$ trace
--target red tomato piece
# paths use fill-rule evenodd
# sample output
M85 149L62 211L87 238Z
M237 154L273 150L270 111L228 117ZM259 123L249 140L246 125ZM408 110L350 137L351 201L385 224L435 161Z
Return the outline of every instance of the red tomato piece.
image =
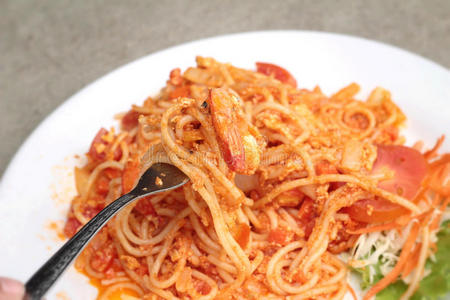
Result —
M210 285L203 281L196 281L195 284L195 288L198 293L202 295L206 295L210 293L211 289Z
M170 99L174 99L180 97L189 97L190 93L190 87L185 85L180 85L182 86L177 86L174 90L169 93L169 97Z
M150 200L151 198L151 196L147 196L139 200L134 209L143 215L152 215L156 216L156 213L152 204Z
M139 267L134 270L139 276L143 276L148 274L148 268L147 264L140 264Z
M121 159L122 155L122 151L120 147L117 147L114 152L113 159L117 161L119 161Z
M118 272L123 271L123 268L119 258L115 257L113 260L110 268L114 270L114 272Z
M317 174L318 175L335 174L339 174L339 172L335 166L330 163L326 160L321 160L323 161L318 162L316 166L315 165L315 170ZM330 182L329 192L330 190L330 192L335 190L344 185L346 184L343 182Z
M97 181L96 186L96 190L98 194L102 196L106 196L108 194L109 190L109 184L110 180L106 177L105 176L101 176Z
M296 80L288 71L281 67L270 63L256 62L257 72L270 76L272 76L278 80L282 82L290 85L296 88L297 84Z
M293 232L283 228L279 227L275 229L274 229L269 232L269 236L268 239L269 243L274 243L278 245L282 245L283 246L288 244L292 241L294 234Z
M107 142L102 139L102 137L108 133L107 129L101 128L97 133L92 142L89 150L88 155L94 160L101 161L105 159L106 155L104 151L99 153L97 150L98 145L103 144L103 145L107 145Z
M422 154L418 151L410 147L395 145L379 145L377 151L377 158L373 167L372 174L380 173L385 167L394 173L394 178L379 182L378 187L390 192L395 193L410 200L414 198L427 171L427 164ZM375 223L391 221L400 216L408 213L408 210L387 200L376 197L374 198L361 200L344 210L349 214L351 218L357 221L368 223Z
M317 213L314 207L314 201L310 198L306 196L300 207L298 214L298 222L303 229L305 233L305 237L308 238L310 235L313 229L315 224L315 220L317 216Z
M395 141L398 137L399 133L399 131L398 127L394 126L391 125L384 128L383 131L389 137L391 141Z
M332 174L338 174L338 171L335 166L330 163L326 160L321 160L323 161L318 162L316 166L315 165L315 170L317 174L317 175Z
M105 274L106 278L113 278L117 276L116 274L119 272L123 272L123 269L119 259L116 257L114 258L113 258L111 263L109 267L103 273Z
M181 74L181 69L179 68L174 68L170 73L170 80L169 78L170 83L176 86L178 86L182 84L183 80L183 78Z
M134 187L139 177L139 173L140 171L138 162L132 161L128 161L125 166L122 176L122 193L125 194L131 191Z
M360 222L369 223L378 223L391 221L400 216L408 213L408 210L397 204L391 203L390 201L377 197L376 198L359 200L351 206L347 208L343 209L343 211L348 213L352 219Z
M122 128L125 130L129 131L136 127L138 124L138 119L140 115L137 111L131 110L124 115L121 121Z
M374 164L372 172L374 174L379 173L384 168L388 168L394 172L394 178L380 182L379 187L388 191L399 195L408 199L413 199L416 194L427 171L427 164L422 154L418 151L409 147L397 145L378 145L377 158Z
M89 150L88 155L92 160L99 162L103 161L107 158L106 153L107 155L108 146L110 146L110 144L101 137L105 136L109 133L106 129L102 128L98 131L92 142ZM118 147L115 149L112 159L119 161L122 155L122 151L120 147Z
M113 244L109 244L105 247L103 247L95 252L90 262L93 269L98 272L103 272L111 265L113 258L117 256L115 252Z
M250 228L247 224L243 223L239 223L241 224L236 225L233 232L233 236L236 241L241 247L242 248L246 248L249 241L250 233Z
M81 226L81 223L74 217L69 217L67 221L63 230L64 234L69 238L73 237L77 231Z
M83 215L87 218L91 219L99 213L104 207L104 205L99 203L95 206L89 206L85 207L83 211Z
M109 180L110 179L116 178L121 176L121 171L119 169L111 168L106 168L103 172Z

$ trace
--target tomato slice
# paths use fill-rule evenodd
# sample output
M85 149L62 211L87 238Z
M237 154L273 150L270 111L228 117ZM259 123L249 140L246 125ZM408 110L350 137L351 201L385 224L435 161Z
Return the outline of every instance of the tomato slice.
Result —
M427 164L422 154L418 151L409 147L397 145L379 145L377 151L377 157L372 170L372 174L382 173L385 168L394 173L393 178L379 182L378 187L406 198L412 200L417 193L421 183L425 176L427 169ZM349 214L351 218L357 221L368 223L375 223L391 221L400 216L408 213L409 211L399 205L378 197L360 200L344 210Z
M400 216L408 213L409 211L397 204L391 203L390 201L377 197L375 198L359 200L351 206L347 208L343 209L343 212L347 212L353 220L366 223L378 223L391 221Z
M270 76L275 76L273 77L282 82L290 85L294 87L294 88L297 87L297 83L295 78L285 69L281 67L274 64L261 62L256 62L257 72Z
M418 151L409 147L397 145L379 145L377 152L377 158L374 164L372 172L373 174L380 173L383 168L388 168L394 172L394 178L380 182L379 187L388 191L399 195L408 199L413 199L416 194L427 171L427 164L422 154Z

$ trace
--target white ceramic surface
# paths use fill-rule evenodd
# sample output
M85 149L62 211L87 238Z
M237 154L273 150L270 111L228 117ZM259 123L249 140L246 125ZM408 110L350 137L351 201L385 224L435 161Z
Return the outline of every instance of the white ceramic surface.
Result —
M254 61L272 62L287 68L296 78L300 87L311 88L318 84L327 94L332 93L352 82L357 82L362 86L361 99L367 96L371 89L381 85L391 91L395 102L400 106L409 118L408 128L404 131L410 145L417 139L423 139L428 147L442 134L450 135L450 71L428 60L400 49L369 40L335 34L297 31L271 31L238 34L206 39L175 47L147 56L118 69L91 84L69 99L42 122L24 143L11 162L0 183L0 275L14 277L25 281L62 243L49 224L55 220L61 229L71 198L75 194L72 167L80 161L74 158L74 154L81 155L86 152L92 139L99 128L115 125L113 117L116 113L127 110L133 103L141 103L147 96L156 94L168 78L169 71L175 67L185 68L195 64L195 55L212 56L220 61L229 62L239 67L254 68ZM87 283L87 279L71 268L50 292L47 299L60 299L64 295L72 299L93 299L97 291ZM450 151L450 142L445 142L444 149Z

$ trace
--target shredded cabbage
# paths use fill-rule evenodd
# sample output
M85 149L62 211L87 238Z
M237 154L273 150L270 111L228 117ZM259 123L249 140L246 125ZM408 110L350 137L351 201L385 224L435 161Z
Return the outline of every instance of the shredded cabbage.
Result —
M437 251L434 256L434 259L428 259L426 266L426 277L421 281L418 289L410 300L432 300L449 299L450 289L450 220L441 224L441 229L437 235ZM398 243L391 241L387 241L389 233L381 233L377 236L370 234L364 237L360 238L359 244L354 250L352 257L361 259L365 256L365 260L371 263L361 267L354 267L354 271L361 275L361 288L367 289L383 277L388 265L394 261L394 257L398 257L401 247L397 249L397 253L392 253L397 246L398 248ZM401 280L396 281L377 294L376 300L397 300L407 290L407 284ZM380 256L378 250L386 247L389 255L381 254ZM375 240L371 248L367 243ZM374 258L378 258L377 262L373 263ZM356 248L360 245L362 250ZM387 257L392 254L392 257Z
M359 273L364 273L364 275L368 281L367 284L371 285L380 279L375 278L378 273L382 276L387 275L395 265L399 258L399 254L407 237L412 224L411 224L405 228L401 234L396 230L392 230L380 232L375 232L361 235L355 245L352 251L351 256L348 262L350 266L358 270Z

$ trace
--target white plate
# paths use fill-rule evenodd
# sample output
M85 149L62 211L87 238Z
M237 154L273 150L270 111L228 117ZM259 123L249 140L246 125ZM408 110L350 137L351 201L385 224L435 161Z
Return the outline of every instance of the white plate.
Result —
M287 68L296 77L300 87L311 88L318 84L327 93L331 93L354 81L362 85L361 99L372 89L377 86L385 87L392 92L394 101L399 104L409 118L409 125L406 134L410 143L417 139L423 139L429 147L443 133L450 137L450 73L445 68L414 54L380 43L353 37L325 33L294 31L274 31L237 34L202 40L175 47L147 56L114 71L88 86L72 97L46 118L22 145L7 169L0 184L0 274L25 280L63 243L49 227L51 221L58 220L61 227L74 191L72 168L77 162L72 155L85 153L98 128L114 125L113 117L116 113L127 110L133 103L141 103L148 95L154 95L165 84L170 70L175 67L185 68L195 63L195 55L209 56L245 68L254 68L254 61L272 62ZM87 279L71 268L51 291L46 299L54 299L62 292L71 299L93 299L97 291L87 283ZM444 149L448 151L450 142L446 142Z

